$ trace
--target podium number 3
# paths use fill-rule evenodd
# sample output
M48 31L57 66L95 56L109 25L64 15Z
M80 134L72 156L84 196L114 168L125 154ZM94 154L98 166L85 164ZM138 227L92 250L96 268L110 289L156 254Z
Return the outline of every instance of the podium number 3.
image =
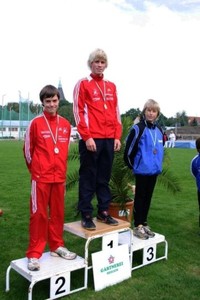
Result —
M149 257L147 257L147 260L150 261L154 258L154 251L153 247L149 247L151 248L148 248L147 253L148 251Z
M149 246L144 248L143 255L143 264L145 264L145 265L152 262L156 259L156 244Z

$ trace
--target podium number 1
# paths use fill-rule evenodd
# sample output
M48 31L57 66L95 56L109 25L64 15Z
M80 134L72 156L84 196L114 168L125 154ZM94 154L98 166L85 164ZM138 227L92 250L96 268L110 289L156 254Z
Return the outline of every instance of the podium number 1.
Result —
M111 233L113 234L104 235L102 238L102 250L106 250L113 249L113 248L118 246L118 233Z

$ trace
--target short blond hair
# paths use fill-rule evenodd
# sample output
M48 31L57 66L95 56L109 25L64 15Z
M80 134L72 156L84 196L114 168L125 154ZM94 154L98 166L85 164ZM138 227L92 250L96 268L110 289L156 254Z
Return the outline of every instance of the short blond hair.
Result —
M154 101L156 100L150 99L144 104L143 112L142 110L142 114L143 116L147 108L149 109L150 108L156 110L157 110L158 114L157 118L160 114L160 107L158 103L159 102Z
M94 50L89 56L88 61L87 63L89 68L91 69L91 66L92 62L93 62L98 59L103 60L104 60L106 64L106 68L108 65L108 61L106 53L101 49L98 48Z

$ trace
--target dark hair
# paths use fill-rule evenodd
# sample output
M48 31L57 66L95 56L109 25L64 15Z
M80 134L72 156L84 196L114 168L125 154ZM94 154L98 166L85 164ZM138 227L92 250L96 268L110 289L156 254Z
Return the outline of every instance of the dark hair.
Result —
M200 151L200 137L196 139L196 148L199 153Z
M43 100L47 98L51 98L55 96L55 94L58 98L59 100L60 98L60 94L57 88L52 85L46 85L46 86L41 89L43 90L41 90L39 95L41 103L42 101L43 103Z

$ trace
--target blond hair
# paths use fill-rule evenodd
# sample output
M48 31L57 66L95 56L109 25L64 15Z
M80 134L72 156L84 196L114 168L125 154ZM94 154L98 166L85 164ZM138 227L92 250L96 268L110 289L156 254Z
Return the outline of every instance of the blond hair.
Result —
M160 114L160 107L158 103L159 102L154 101L156 100L150 99L144 104L143 112L142 110L142 114L143 116L147 108L149 109L149 108L157 111L158 113L157 118Z
M101 49L98 48L92 52L89 56L88 61L87 63L89 68L91 69L91 65L93 61L94 62L96 60L101 59L99 60L104 60L106 64L106 68L108 65L108 61L106 53Z

